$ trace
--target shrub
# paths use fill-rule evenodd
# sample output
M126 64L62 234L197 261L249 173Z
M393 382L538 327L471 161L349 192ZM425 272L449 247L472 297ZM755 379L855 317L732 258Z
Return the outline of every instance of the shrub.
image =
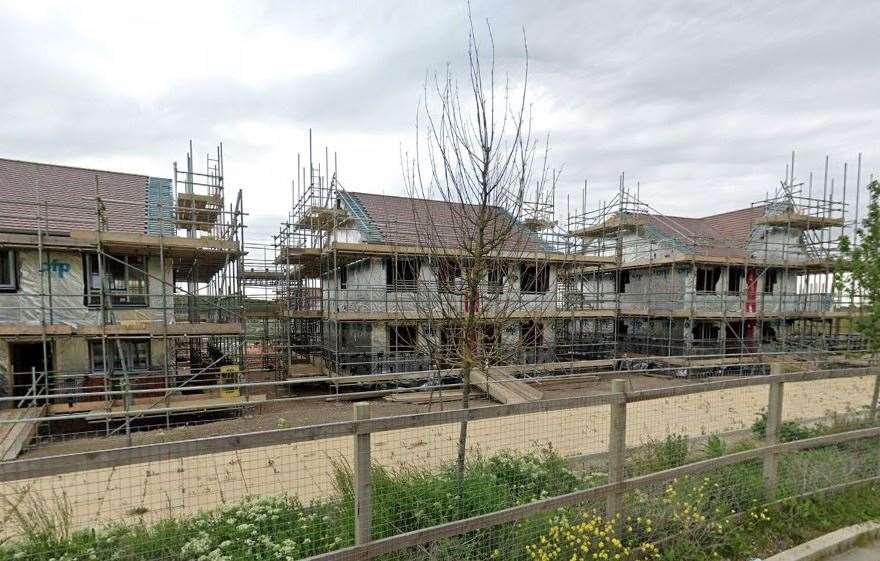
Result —
M486 460L479 461L470 468L475 471L486 471L495 482L509 488L516 504L530 502L538 499L570 492L582 487L583 483L568 467L564 458L549 447L534 453L525 454L508 451L504 451Z
M805 439L814 435L812 430L795 421L783 421L779 428L779 442L788 442ZM762 439L766 439L767 415L766 411L762 410L758 415L751 428L756 437Z
M525 546L526 553L535 561L574 561L600 559L611 559L623 561L642 559L660 558L660 553L653 543L640 541L638 536L652 533L651 520L624 522L618 519L607 520L593 510L575 513L572 517L564 513L551 519L549 529L534 542Z
M231 561L235 559L295 559L314 555L335 549L351 543L351 538L338 533L337 523L340 519L333 503L317 505L307 509L295 498L284 496L262 498L250 498L194 517L185 527L190 537L183 545L179 553L180 559L203 561Z
M680 466L687 462L688 452L688 440L685 435L671 434L661 441L652 440L632 452L628 460L631 474L637 475L655 472Z
M707 437L704 447L704 452L708 458L716 458L725 455L727 452L727 444L718 434L712 434Z

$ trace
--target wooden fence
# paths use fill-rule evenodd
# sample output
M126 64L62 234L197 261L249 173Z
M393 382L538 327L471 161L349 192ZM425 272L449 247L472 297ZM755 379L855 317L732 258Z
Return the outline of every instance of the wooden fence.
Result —
M355 545L309 558L313 561L367 560L406 548L509 522L586 501L605 499L607 515L612 516L623 509L623 495L628 491L742 462L759 459L763 460L763 483L769 501L775 494L779 456L784 453L880 436L880 428L868 428L784 443L779 443L779 432L782 425L785 385L790 383L871 376L875 376L875 389L870 404L872 419L876 416L880 376L874 367L849 368L808 372L782 373L780 364L773 364L769 376L737 378L628 392L624 380L613 380L611 393L553 400L389 417L370 418L368 403L354 404L354 418L350 421L91 452L22 460L0 463L0 482L13 482L103 468L109 468L235 451L348 436L354 442L353 470L355 497ZM608 480L606 484L436 526L377 540L372 540L371 434L376 433L603 405L610 407L607 455ZM754 386L768 386L766 439L762 447L693 463L667 470L631 478L625 477L627 404L687 395Z

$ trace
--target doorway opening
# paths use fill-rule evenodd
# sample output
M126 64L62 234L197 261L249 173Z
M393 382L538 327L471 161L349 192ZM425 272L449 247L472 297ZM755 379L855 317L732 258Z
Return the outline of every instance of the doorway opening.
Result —
M46 364L44 365L43 343L39 342L17 342L9 343L12 375L12 396L23 397L33 392L34 380L34 371L38 379L44 370L50 372L54 369L53 346L50 342L46 348ZM16 405L25 406L31 405L29 403L21 402ZM39 384L44 387L47 382L42 379ZM38 393L42 388L37 388Z

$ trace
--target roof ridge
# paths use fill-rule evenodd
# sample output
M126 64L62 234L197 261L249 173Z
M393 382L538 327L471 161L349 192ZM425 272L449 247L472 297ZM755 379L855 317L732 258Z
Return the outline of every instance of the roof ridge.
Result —
M421 197L413 197L405 195L389 195L377 193L362 192L347 190L346 192L355 196L362 195L400 199L415 201L420 201L431 202L449 205L472 206L480 206L476 203L465 203L454 201L447 201L443 199L437 199ZM507 210L498 205L489 205L489 207L498 209Z
M708 219L745 211L767 207L767 205L759 205L757 206L743 207L743 208L731 210L709 215L695 217L691 216L672 215L658 212L638 213L630 213L635 215L640 214L645 214L660 218L677 219L702 221Z
M756 206L744 207L742 208L704 216L699 218L700 220L722 216L740 212L748 211L756 209L763 209L768 205L758 205Z
M0 161L4 161L22 164L28 164L41 166L61 168L92 172L142 177L148 178L152 177L162 179L169 179L171 178L161 177L144 173L136 173L110 170L93 168L63 164L59 164L11 158L0 157Z

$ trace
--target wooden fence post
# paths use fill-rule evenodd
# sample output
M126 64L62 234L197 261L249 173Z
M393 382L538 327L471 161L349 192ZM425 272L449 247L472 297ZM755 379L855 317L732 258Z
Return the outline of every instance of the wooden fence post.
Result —
M870 369L875 372L875 381L871 403L870 412L870 421L876 421L878 408L878 401L880 401L880 369L876 366L873 355L869 363L874 368Z
M355 544L359 545L371 542L372 504L371 464L371 434L367 432L362 432L359 427L354 437L354 458L353 481L355 496ZM354 404L354 421L366 420L370 418L370 405L366 402L359 402Z
M612 383L612 393L620 394L621 400L612 402L610 406L608 451L608 483L616 483L625 479L626 425L626 400L625 396L626 382L621 379L614 379ZM623 500L623 492L611 492L606 499L606 518L610 520L620 513Z
M784 385L780 382L771 382L769 386L768 406L766 418L765 445L769 446L779 444L779 432L782 422L784 394ZM763 478L765 494L768 499L773 499L776 493L778 461L779 455L775 452L771 452L764 455L763 472ZM783 364L774 363L770 365L770 375L783 374Z

